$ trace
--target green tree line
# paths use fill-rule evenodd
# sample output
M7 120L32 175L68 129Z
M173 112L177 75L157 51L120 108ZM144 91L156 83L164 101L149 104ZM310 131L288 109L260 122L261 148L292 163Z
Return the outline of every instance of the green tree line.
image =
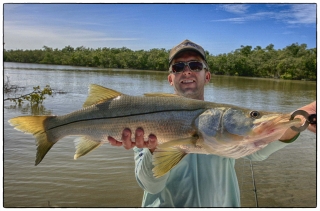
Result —
M217 75L244 76L255 77L278 78L299 80L303 79L308 80L316 80L317 54L316 48L307 49L307 45L295 43L282 49L275 50L273 43L263 48L260 46L253 48L247 45L226 54L213 55L206 51L208 64L211 72ZM43 49L35 50L4 50L4 62L12 62L31 63L46 64L67 65L93 67L108 68L119 68L149 70L168 71L168 60L169 50L163 48L159 49L143 50L134 51L125 47L119 48L101 48L95 49L83 47L83 46L75 48L67 46L62 49L53 49L45 45Z

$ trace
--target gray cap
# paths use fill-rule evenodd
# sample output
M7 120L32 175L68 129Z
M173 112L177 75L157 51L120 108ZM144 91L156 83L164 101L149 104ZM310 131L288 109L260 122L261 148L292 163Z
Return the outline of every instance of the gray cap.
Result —
M172 48L169 54L169 64L170 64L174 57L179 53L183 51L190 50L197 51L206 62L206 58L204 49L199 45L191 41L186 39L187 40L185 40L176 46Z

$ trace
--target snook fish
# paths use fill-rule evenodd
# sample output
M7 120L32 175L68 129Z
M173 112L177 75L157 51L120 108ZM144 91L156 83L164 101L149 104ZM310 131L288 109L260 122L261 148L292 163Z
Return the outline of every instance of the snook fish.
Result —
M287 129L300 123L300 119L289 120L291 114L285 114L256 111L238 107L191 99L172 94L150 93L143 96L131 96L97 85L90 85L89 95L82 109L62 116L22 116L9 119L10 124L20 131L31 134L36 138L37 152L35 165L39 164L47 153L55 143L64 137L72 135L81 136L75 140L76 150L74 159L84 155L108 141L107 137L112 136L120 141L123 129L128 127L132 131L139 127L144 128L145 140L149 134L156 134L158 141L158 146L153 155L153 172L155 177L162 176L179 163L182 158L189 153L213 154L236 159L251 154L264 147L271 142L280 138Z

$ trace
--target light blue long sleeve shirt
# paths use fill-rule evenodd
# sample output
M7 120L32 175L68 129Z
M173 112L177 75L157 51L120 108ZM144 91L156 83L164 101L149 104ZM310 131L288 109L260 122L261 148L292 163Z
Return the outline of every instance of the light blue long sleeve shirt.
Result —
M194 154L187 154L170 172L159 178L153 177L152 167L154 167L152 163L152 155L148 149L143 149L134 147L135 165L135 173L137 181L140 187L144 189L144 194L142 203L142 207L240 207L240 192L237 178L235 170L235 159L222 157L214 155ZM289 144L278 141L275 141L264 148L244 158L256 161L260 161L266 159L274 152L284 147Z

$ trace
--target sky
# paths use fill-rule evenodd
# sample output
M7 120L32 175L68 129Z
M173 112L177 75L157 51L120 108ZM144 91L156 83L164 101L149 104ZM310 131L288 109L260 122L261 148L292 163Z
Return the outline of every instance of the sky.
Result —
M120 48L124 47L134 50L149 50L155 48L170 49L184 40L188 39L200 45L212 55L217 55L234 51L244 46L260 47L264 48L273 43L275 49L282 49L293 44L307 44L307 48L315 48L317 35L316 18L317 4L281 3L273 3L217 4L213 3L187 4L183 3L177 4L170 3L154 4L149 3L137 4L100 4L78 3L65 4L61 3L17 4L4 3L3 8L3 32L4 50L28 50L41 49L45 46L55 49L62 49L67 46L93 48Z

